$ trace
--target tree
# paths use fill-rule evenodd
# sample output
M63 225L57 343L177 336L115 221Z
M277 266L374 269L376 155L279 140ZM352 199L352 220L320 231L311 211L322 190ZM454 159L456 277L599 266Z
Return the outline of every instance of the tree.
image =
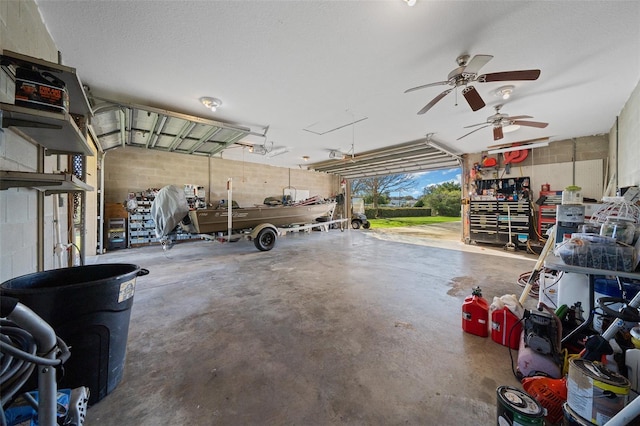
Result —
M389 194L393 192L403 191L411 189L415 184L415 180L411 175L405 174L394 174L392 175L354 179L351 180L351 193L355 195L362 195L366 200L368 195L371 199L374 208L377 208L379 204L383 204L383 197L389 200L389 196L384 194Z
M444 182L444 183L427 187L423 189L424 194L421 199L425 205L431 208L433 213L437 215L455 217L460 216L461 187L459 183L451 182Z
M423 195L428 195L433 193L437 193L457 191L460 192L461 188L460 184L456 182L445 182L435 185L431 185L423 188Z

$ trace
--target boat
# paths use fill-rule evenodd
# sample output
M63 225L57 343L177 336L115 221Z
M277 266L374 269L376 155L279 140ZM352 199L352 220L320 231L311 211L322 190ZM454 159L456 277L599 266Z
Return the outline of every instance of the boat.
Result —
M263 205L251 207L240 207L231 209L232 215L231 229L236 231L254 228L265 223L280 227L301 224L307 224L316 222L316 218L330 216L336 206L335 202L318 201L313 203L304 203L289 205L281 205L275 206ZM219 232L225 232L229 229L228 220L230 210L226 207L192 210L188 212L188 219L182 219L181 226L187 232L199 234L207 234Z
M191 234L196 234L205 239L221 241L236 241L243 238L253 240L256 247L263 252L273 249L278 234L286 227L301 225L291 229L307 229L319 226L327 226L331 221L336 203L317 196L293 203L272 205L266 204L240 208L232 202L230 210L228 203L220 203L212 208L190 209L183 190L175 186L169 185L159 190L152 204L150 213L155 223L155 233L165 250L172 245L172 236L178 227ZM343 222L343 218L332 222ZM231 210L231 222L228 218Z

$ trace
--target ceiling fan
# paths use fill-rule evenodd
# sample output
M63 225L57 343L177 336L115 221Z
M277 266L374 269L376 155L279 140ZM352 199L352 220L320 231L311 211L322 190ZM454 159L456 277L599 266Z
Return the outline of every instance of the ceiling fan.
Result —
M458 67L449 73L447 80L414 87L406 90L404 93L410 92L433 86L446 85L452 86L452 88L446 90L437 96L418 112L418 114L423 114L431 108L439 101L453 90L463 86L462 93L472 110L476 111L484 107L485 103L475 88L475 87L468 84L475 82L486 83L484 82L506 81L537 80L540 74L540 70L522 70L501 72L478 75L479 70L494 57L491 55L476 55L469 61L470 55L462 55L457 58Z
M510 115L500 113L501 105L495 106L496 113L493 115L487 118L486 122L467 126L463 128L469 128L478 126L482 126L475 129L457 139L457 141L477 131L490 126L493 126L493 134L494 140L499 140L503 138L503 127L512 125L525 126L540 128L546 128L549 123L530 121L525 121L522 119L534 118L526 115L514 116L508 116Z

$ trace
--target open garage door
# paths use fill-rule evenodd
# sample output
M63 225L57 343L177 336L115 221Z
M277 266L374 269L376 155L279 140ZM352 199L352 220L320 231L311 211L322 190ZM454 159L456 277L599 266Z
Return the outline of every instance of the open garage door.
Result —
M412 173L461 167L462 163L461 157L442 148L428 138L427 139L411 142L347 156L309 165L308 169L335 174L348 179L380 176L392 174Z

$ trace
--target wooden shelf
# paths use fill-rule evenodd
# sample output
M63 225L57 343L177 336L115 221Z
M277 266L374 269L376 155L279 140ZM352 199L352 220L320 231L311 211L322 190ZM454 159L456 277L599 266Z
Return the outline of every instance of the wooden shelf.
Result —
M45 195L81 191L94 191L92 187L83 182L74 175L66 173L44 173L30 172L8 171L0 171L0 190L5 190L11 188L16 188L21 187L32 188L45 193Z

